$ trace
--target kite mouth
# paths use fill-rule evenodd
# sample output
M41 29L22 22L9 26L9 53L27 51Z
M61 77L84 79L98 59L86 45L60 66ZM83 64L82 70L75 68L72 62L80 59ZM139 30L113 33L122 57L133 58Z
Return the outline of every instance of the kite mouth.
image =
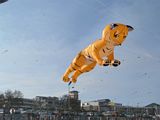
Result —
M122 44L123 43L115 42L114 41L114 46L121 46Z

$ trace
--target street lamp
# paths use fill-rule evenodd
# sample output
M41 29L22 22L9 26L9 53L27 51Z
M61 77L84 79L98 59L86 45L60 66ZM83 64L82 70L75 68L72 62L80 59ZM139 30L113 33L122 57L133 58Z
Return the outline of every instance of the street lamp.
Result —
M5 120L5 103L3 106L3 120Z

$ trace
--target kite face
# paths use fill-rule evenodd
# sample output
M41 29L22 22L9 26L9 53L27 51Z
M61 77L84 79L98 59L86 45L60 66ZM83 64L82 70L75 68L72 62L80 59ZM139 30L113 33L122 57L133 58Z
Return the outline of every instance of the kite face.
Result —
M114 24L111 24L105 27L103 31L102 38L106 39L106 40L110 39L113 43L115 46L121 45L127 36L129 31L132 31L133 29L134 28L128 25L125 25L117 23L112 23Z
M83 73L91 71L96 65L97 64L99 64L101 66L108 66L108 65L116 67L119 65L120 65L120 61L115 59L114 58L114 47L122 44L128 34L128 32L133 30L133 26L132 28L131 26L118 23L112 23L114 24L107 25L104 29L102 33L102 38L97 40L81 51L79 53L73 60L70 65L67 69L63 76L63 81L65 82L69 82L69 85L72 81L74 84L77 80L78 76L82 74ZM70 79L69 77L70 73L73 73L71 77Z

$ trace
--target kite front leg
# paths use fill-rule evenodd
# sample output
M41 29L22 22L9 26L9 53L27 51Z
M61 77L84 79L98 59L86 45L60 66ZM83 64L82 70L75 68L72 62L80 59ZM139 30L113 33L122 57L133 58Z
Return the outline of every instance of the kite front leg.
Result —
M111 53L111 54L107 56L109 61L112 62L109 64L115 67L119 66L121 63L119 60L114 59L114 52Z
M108 60L104 59L104 60L100 57L98 52L96 51L93 52L93 57L100 66L106 66L110 65L110 61L107 59Z

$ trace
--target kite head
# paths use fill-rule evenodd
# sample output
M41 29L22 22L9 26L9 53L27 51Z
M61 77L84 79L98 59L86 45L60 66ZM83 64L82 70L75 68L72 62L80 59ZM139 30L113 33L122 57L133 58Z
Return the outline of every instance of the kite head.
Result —
M128 25L126 25L118 23L113 23L105 27L103 31L102 38L104 40L108 40L112 41L115 46L121 45L127 36L128 34L128 32L132 31L134 28Z

